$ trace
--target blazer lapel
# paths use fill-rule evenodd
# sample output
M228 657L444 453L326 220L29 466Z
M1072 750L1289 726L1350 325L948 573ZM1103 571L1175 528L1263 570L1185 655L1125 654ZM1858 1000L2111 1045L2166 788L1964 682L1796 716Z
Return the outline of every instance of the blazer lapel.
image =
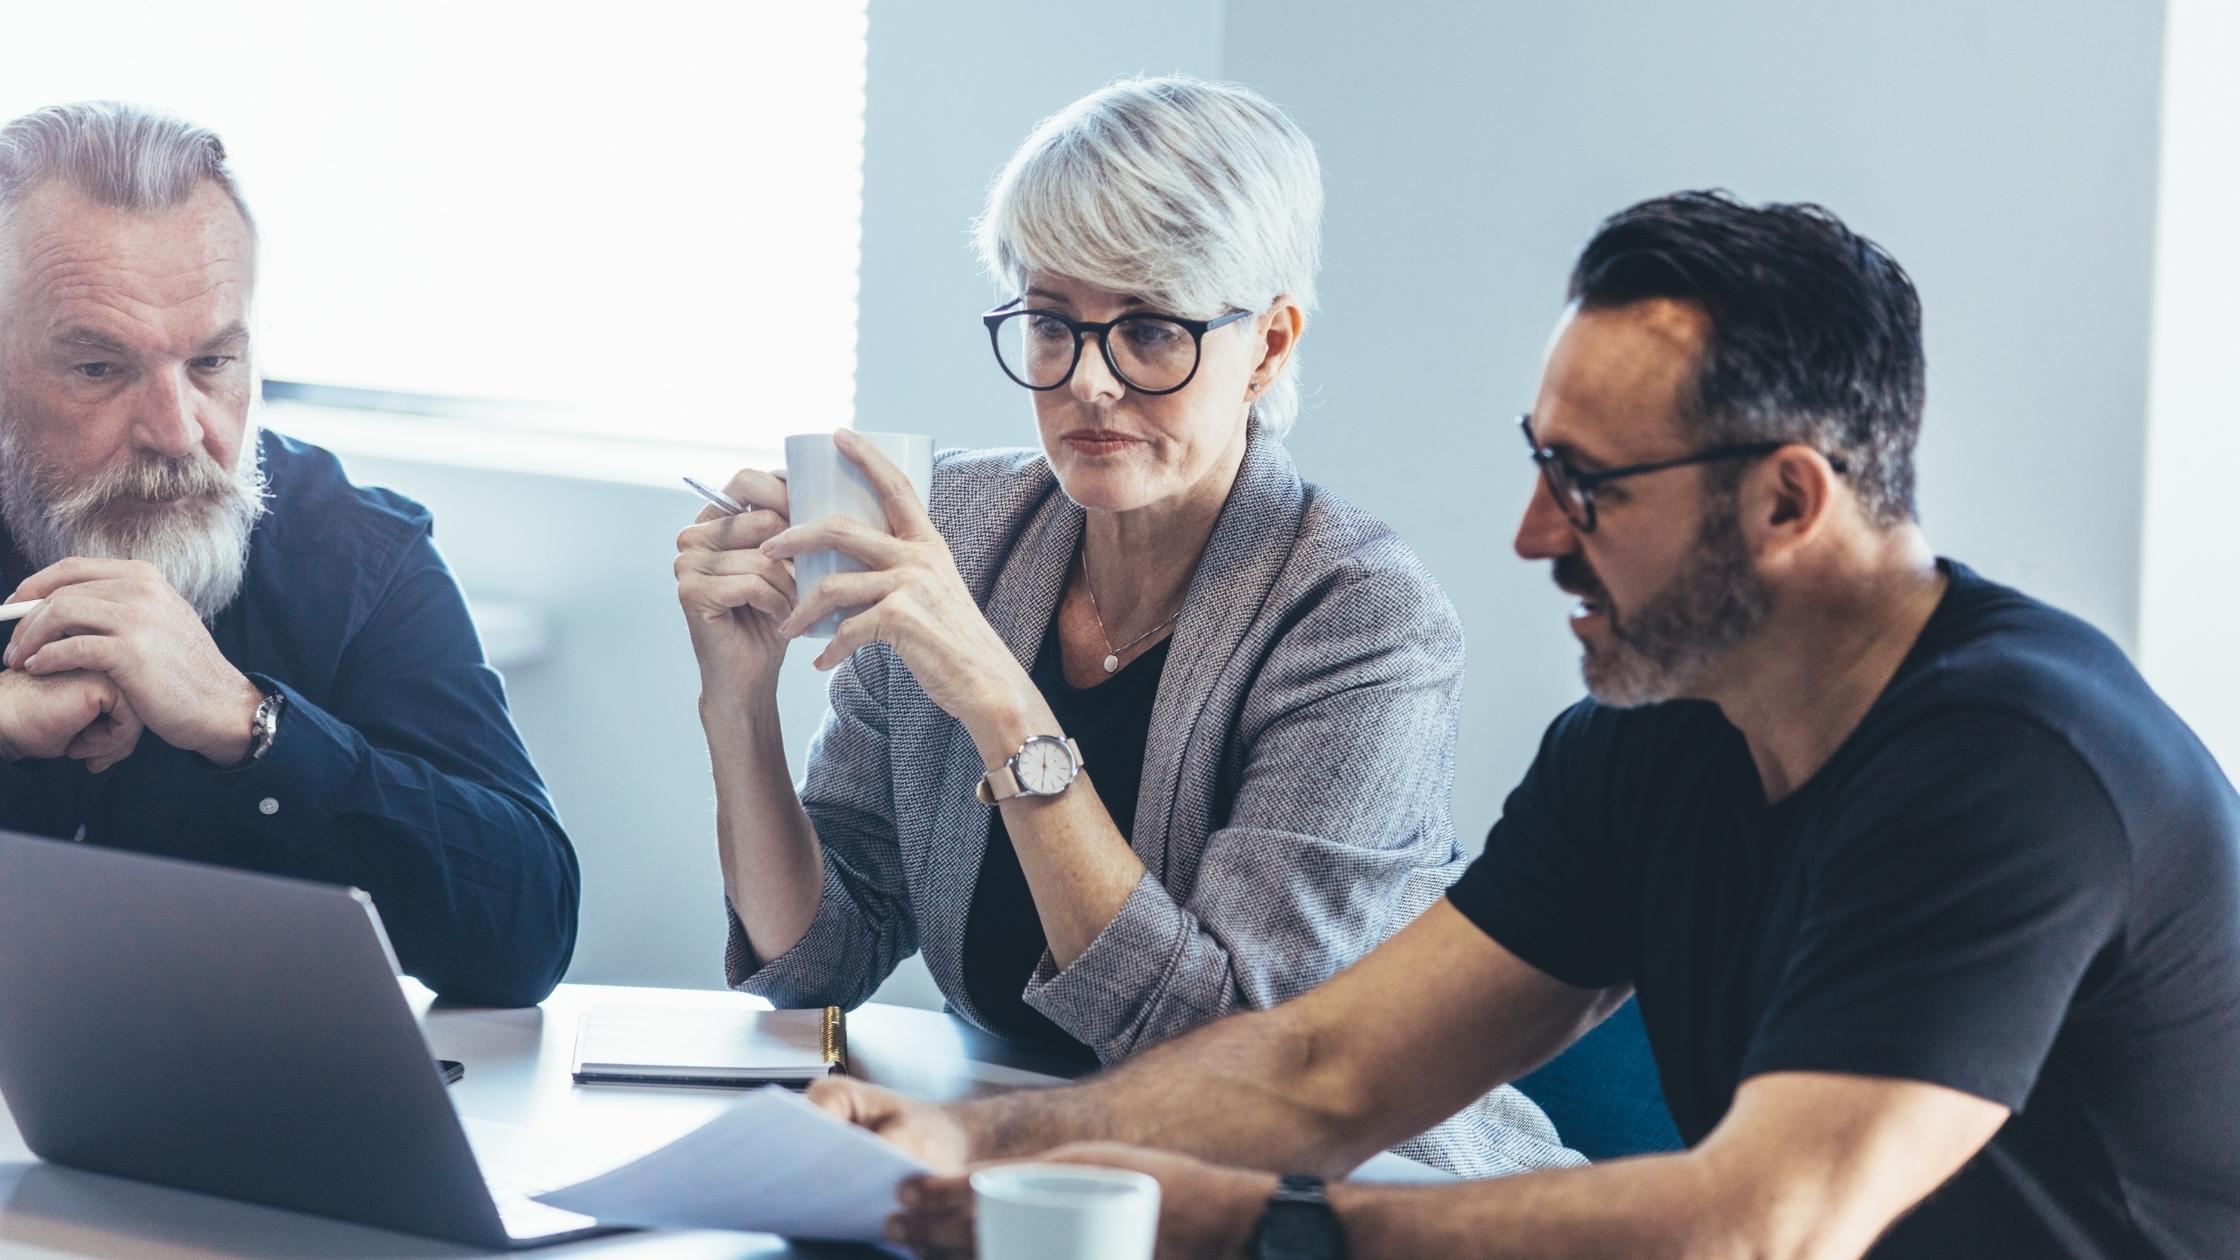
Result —
M920 949L954 1005L967 1006L961 963L964 927L991 833L992 810L973 799L972 790L985 771L973 740L963 726L927 703L935 722L926 737L945 741L939 780L946 797L930 804L936 822L924 846L912 846L926 867L920 883L959 900L954 912L921 916ZM992 566L985 580L990 583L982 603L985 616L1023 668L1030 670L1060 599L1083 528L1083 511L1061 493L1045 464L1030 493L1041 493L1042 501L1031 510L1014 546ZM905 813L924 803L896 802Z
M1153 875L1167 883L1178 803L1178 784L1186 753L1200 740L1224 741L1232 715L1209 704L1223 671L1250 633L1296 542L1305 500L1303 485L1281 442L1255 424L1236 480L1190 584L1155 699L1139 792L1132 847Z

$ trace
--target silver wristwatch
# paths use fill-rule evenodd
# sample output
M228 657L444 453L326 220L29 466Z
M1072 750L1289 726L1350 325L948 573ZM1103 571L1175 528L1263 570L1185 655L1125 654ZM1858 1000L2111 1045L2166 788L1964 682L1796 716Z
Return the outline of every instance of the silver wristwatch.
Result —
M285 703L285 694L276 689L266 693L255 712L252 724L252 738L250 751L241 764L245 766L255 764L266 755L276 738L278 720Z
M1083 765L1079 748L1072 739L1054 735L1036 735L1028 738L1015 753L1002 764L986 773L975 789L975 798L984 804L992 805L1021 796L1054 796L1063 792L1078 775Z

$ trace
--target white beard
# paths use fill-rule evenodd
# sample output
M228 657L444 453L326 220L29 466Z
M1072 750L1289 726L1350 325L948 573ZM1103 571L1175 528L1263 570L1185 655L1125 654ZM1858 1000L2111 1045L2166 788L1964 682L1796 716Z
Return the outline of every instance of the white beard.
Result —
M201 452L182 461L143 457L85 484L70 487L57 471L26 452L10 424L0 418L0 514L18 548L37 571L71 557L138 560L151 564L206 623L234 601L244 578L252 529L264 511L265 481L254 427L246 432L238 465L229 473Z

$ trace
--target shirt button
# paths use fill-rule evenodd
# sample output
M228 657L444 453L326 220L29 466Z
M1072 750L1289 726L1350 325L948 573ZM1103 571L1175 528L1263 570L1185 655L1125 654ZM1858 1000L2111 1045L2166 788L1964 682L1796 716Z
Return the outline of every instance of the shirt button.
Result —
M279 803L275 798L267 797L260 801L257 808L261 814L268 816L274 815L278 812L280 807Z

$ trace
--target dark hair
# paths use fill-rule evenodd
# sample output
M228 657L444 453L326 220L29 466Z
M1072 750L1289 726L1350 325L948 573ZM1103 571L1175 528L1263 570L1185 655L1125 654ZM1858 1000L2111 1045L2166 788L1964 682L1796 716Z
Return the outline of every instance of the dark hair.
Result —
M1691 191L1641 202L1602 222L1569 278L1569 297L1584 307L1605 309L1661 297L1694 304L1708 315L1712 328L1682 412L1708 445L1776 440L1801 441L1848 462L1848 476L1871 517L1886 527L1916 518L1913 460L1925 395L1919 296L1903 268L1881 247L1849 230L1834 214L1815 204L1745 205L1723 191Z

